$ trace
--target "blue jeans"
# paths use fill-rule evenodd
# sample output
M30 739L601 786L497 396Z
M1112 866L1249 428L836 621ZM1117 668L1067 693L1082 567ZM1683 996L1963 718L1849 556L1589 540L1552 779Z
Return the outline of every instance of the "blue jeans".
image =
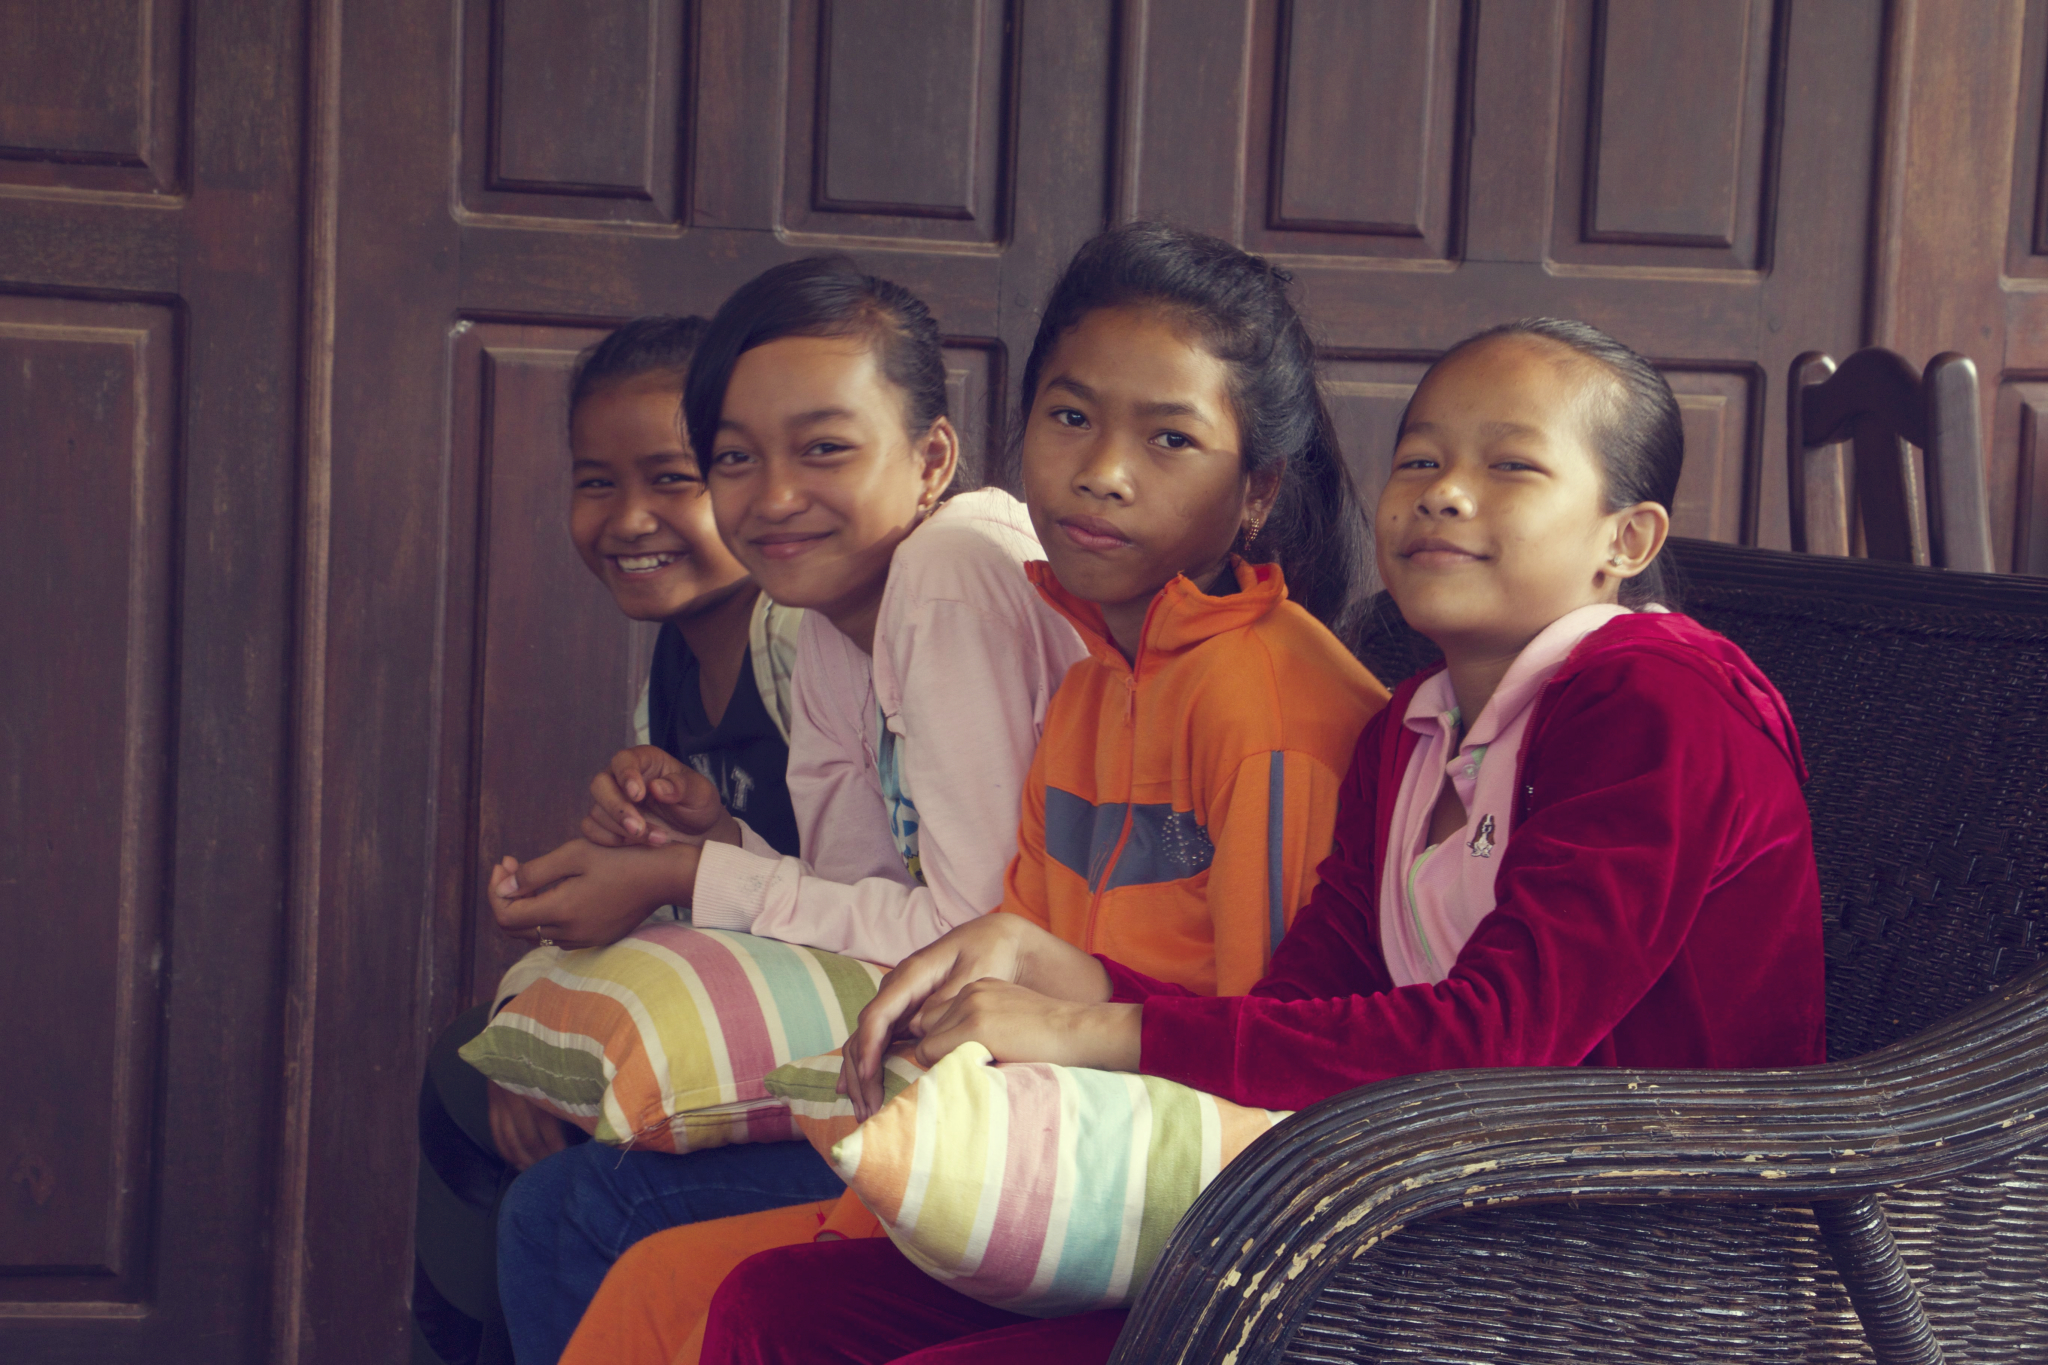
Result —
M639 1239L675 1226L836 1197L845 1186L807 1142L786 1142L729 1146L685 1155L617 1150L592 1142L566 1149L532 1166L512 1183L499 1208L498 1288L517 1365L555 1365L612 1263Z

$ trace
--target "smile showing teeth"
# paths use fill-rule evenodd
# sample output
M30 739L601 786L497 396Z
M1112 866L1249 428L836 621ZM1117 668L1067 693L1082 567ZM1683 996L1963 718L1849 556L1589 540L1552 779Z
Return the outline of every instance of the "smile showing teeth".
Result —
M622 572L648 572L674 562L676 556L672 554L651 554L636 556L615 556L614 561Z

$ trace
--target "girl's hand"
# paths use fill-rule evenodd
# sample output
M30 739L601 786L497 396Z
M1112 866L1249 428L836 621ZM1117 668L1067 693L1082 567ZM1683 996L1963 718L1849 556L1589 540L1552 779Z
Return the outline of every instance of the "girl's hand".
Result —
M886 976L876 996L867 1004L842 1051L842 1069L837 1088L851 1099L857 1116L863 1122L882 1104L882 1065L891 1042L898 1036L922 1037L966 986L980 980L1025 984L1040 994L1064 1001L1099 1002L1109 998L1108 976L1093 958L1020 916L995 912L960 926L902 961Z
M704 775L656 746L644 745L621 750L589 786L594 804L582 823L582 833L589 842L610 848L642 843L653 847L716 840L736 845L741 843L740 826L723 806L714 784Z
M567 1142L562 1121L537 1105L493 1082L487 1082L487 1104L490 1132L499 1157L517 1170L523 1171L545 1157L565 1149Z
M964 1042L975 1041L986 1046L996 1062L1042 1062L1115 1071L1135 1071L1139 1065L1142 1006L1134 1003L1081 1003L1053 998L1019 985L989 980L970 982L940 1010L936 1001L926 1009L939 1015L929 1023L913 1055L920 1066L930 1067Z
M492 870L488 894L495 919L506 934L531 942L547 941L566 949L608 945L627 935L663 904L688 904L693 889L699 848L691 843L662 848L603 848L579 838L523 865L508 857Z

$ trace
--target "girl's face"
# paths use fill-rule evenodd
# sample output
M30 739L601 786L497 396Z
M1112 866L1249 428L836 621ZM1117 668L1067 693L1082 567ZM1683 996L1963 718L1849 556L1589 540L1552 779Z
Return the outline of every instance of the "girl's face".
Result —
M943 493L957 465L957 439L944 417L915 442L905 433L903 392L880 371L872 348L861 338L786 337L754 348L738 358L726 390L717 437L708 463L711 501L720 534L769 596L781 604L819 610L858 641L870 632L894 549Z
M1470 348L1432 370L1413 398L1376 516L1378 571L1408 622L1447 650L1511 656L1547 625L1580 606L1616 600L1620 582L1647 567L1669 531L1666 510L1651 502L1613 512L1606 510L1603 470L1588 436L1610 381L1596 366L1541 338L1505 337Z
M723 601L746 582L747 572L717 534L703 480L680 429L678 376L654 371L601 388L578 404L571 421L572 484L570 526L572 540L587 566L609 588L622 612L636 620L663 621L687 617Z
M1206 590L1212 585L1243 525L1264 516L1278 481L1273 473L1251 477L1244 470L1226 366L1160 309L1121 306L1089 312L1051 349L1027 421L1021 450L1024 480L1031 518L1055 575L1071 593L1099 604L1119 647L1134 655L1147 607L1160 588L1182 573Z

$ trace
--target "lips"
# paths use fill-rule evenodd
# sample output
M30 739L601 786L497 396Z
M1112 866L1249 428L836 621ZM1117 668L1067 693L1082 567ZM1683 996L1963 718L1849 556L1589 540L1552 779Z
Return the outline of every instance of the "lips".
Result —
M1070 542L1078 548L1098 552L1129 547L1133 542L1112 523L1102 518L1090 516L1074 516L1059 519L1057 525Z
M765 558L773 560L785 560L797 557L823 543L829 532L809 533L786 532L752 538L751 543Z
M1410 543L1399 551L1400 558L1420 567L1448 567L1479 562L1489 557L1441 538L1427 537Z

